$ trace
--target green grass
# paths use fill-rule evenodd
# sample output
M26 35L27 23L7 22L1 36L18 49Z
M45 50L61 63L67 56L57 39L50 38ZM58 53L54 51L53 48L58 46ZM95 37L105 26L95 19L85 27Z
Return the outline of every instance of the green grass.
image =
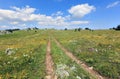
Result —
M0 78L5 79L43 79L45 76L45 61L46 45L46 41L47 43L46 37L47 39L47 34L42 32L45 32L43 31L38 31L37 33L33 31L28 31L30 32L24 31L18 31L11 34L5 35L0 36L0 42L1 40L0 49ZM11 54L4 53L7 51L5 50L9 50L9 53L12 52Z
M45 61L46 45L49 36L53 36L54 37L66 48L73 53L76 57L84 62L88 65L94 68L98 73L111 79L117 79L120 75L120 31L108 30L101 30L89 31L83 30L79 32L75 32L72 30L63 31L59 30L37 30L37 32L35 32L35 30L28 31L23 30L19 31L16 31L10 34L2 35L0 35L0 78L5 79L41 79L45 77ZM74 62L61 51L61 49L56 46L54 42L53 41L52 48L52 52L53 60L55 64L55 69L59 68L59 67L63 66L68 69L66 70L68 71L70 76L68 77L63 78L65 79L76 79L77 76L79 76L86 79L90 77L90 75L83 70ZM71 67L73 70L75 65L76 71L70 71ZM8 49L9 50L9 54L5 53Z
M79 32L74 32L73 30L70 30L66 31L55 31L54 35L60 42L60 43L70 51L78 58L84 62L88 65L91 66L102 75L108 77L112 79L118 79L118 78L120 75L120 44L120 33L119 31L109 30L96 30L92 32L93 31L88 31L84 30Z
M85 71L78 65L72 60L67 56L66 55L59 47L56 46L58 45L54 44L56 43L52 41L52 49L51 53L53 58L53 60L55 64L54 63L55 67L55 72L56 70L55 74L56 73L58 77L58 79L80 79L78 78L85 79L95 79L95 78L91 76L88 72Z

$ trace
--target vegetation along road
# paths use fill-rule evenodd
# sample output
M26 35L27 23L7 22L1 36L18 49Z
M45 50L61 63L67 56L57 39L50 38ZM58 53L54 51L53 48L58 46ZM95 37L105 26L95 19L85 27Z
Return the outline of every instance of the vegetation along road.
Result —
M55 39L54 39L56 43L66 54L68 56L74 61L81 66L81 67L92 75L94 76L98 79L106 79L104 78L91 68L86 65L86 64L79 60L70 52L66 49Z

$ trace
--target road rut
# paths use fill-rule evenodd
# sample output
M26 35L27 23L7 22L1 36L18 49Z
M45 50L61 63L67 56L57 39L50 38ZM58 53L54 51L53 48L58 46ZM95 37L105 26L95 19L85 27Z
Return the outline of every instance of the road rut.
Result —
M59 47L65 52L65 54L78 64L86 71L90 73L88 74L90 74L94 77L98 79L108 79L104 77L103 77L91 68L89 67L84 63L76 58L72 53L73 52L71 52L66 49L55 39L54 40Z
M57 79L57 75L56 77L54 70L54 65L51 55L51 44L49 39L47 46L46 53L46 59L45 63L46 65L46 75L45 79Z

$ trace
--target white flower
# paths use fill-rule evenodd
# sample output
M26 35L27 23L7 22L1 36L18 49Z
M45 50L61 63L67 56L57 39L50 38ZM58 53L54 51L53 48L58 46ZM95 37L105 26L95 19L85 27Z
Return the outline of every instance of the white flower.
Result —
M56 73L59 77L60 76L61 79L65 78L63 77L68 77L69 76L69 72L67 70L68 68L69 67L63 64L59 64L58 66L57 64L57 68Z
M80 79L82 78L78 76L75 78Z
M10 64L10 62L6 62L9 64Z
M29 56L27 54L23 54L24 58L25 57Z
M74 66L73 65L70 69L71 71L75 71L76 67Z

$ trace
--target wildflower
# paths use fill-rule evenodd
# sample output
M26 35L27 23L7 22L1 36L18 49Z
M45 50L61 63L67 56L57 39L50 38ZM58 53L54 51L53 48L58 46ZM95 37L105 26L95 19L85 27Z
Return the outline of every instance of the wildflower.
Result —
M95 51L98 52L97 48L96 47Z
M80 79L82 78L78 76L75 78Z
M28 55L27 54L23 54L24 57L28 57Z
M10 64L9 60L7 63Z
M57 73L58 77L59 75L61 79L65 78L63 77L68 77L69 76L69 72L67 70L68 68L69 67L63 64L59 64L61 65L57 65L56 75Z
M74 66L73 65L70 69L71 71L75 71L76 67Z

